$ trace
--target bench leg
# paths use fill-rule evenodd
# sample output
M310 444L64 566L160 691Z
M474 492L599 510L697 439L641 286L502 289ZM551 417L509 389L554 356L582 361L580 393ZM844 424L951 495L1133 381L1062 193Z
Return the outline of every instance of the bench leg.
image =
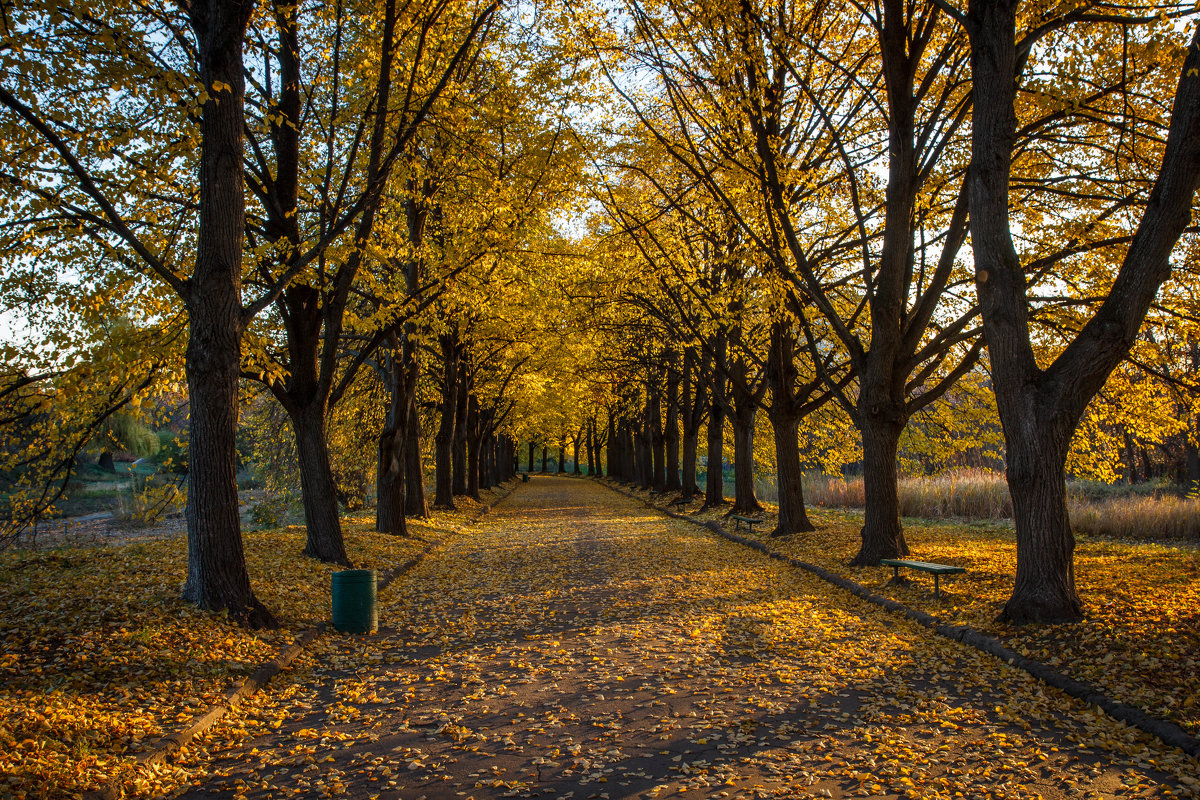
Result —
M899 576L898 572L899 568L897 565L893 565L894 574L893 577L893 582L899 582Z
M940 576L936 573L934 573L935 587L935 599L940 598L939 585L939 578Z

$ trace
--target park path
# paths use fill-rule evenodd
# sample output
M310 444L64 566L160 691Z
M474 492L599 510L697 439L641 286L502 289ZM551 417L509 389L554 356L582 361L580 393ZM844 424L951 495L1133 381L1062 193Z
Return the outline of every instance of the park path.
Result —
M1187 768L1144 738L1034 682L1029 676L860 602L830 585L682 522L671 520L593 481L539 476L396 583L381 600L381 631L376 637L332 637L312 671L275 690L290 698L273 711L278 730L249 742L214 766L215 775L184 797L466 798L529 797L611 800L619 798L886 797L987 797L1190 796L1192 787L1150 767L1150 758L1178 774Z

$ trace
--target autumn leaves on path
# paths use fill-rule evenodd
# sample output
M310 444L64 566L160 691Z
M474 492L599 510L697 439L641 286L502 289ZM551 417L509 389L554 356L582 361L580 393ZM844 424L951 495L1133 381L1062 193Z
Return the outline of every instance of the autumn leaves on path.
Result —
M391 587L381 599L381 632L375 637L329 637L315 668L276 690L289 698L274 714L278 728L215 766L216 776L186 796L313 797L445 798L862 797L967 797L1196 796L1195 763L1036 683L1026 675L862 603L826 584L683 522L672 521L591 481L539 477Z

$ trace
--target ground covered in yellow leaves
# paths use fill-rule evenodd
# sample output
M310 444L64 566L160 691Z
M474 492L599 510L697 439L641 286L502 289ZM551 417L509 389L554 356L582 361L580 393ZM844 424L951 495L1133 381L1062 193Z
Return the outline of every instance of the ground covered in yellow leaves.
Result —
M268 730L217 761L214 777L199 782L184 797L476 798L501 797L594 798L908 797L917 798L1195 797L1200 764L984 655L934 635L815 578L687 523L672 520L593 481L537 476L468 533L456 538L400 580L381 598L381 633L373 637L330 637L275 690L282 702L252 714L255 730Z
M891 568L851 568L846 566L859 548L862 513L810 507L809 514L818 531L779 539L755 535L781 553L823 567L952 624L970 625L998 636L1016 651L1044 662L1075 679L1092 683L1115 700L1140 707L1153 716L1171 721L1200 737L1200 548L1188 545L1106 540L1080 535L1075 555L1077 588L1085 604L1086 619L1079 624L1017 627L996 622L1011 591L1017 551L1012 523L991 521L975 523L907 519L904 528L913 559L963 566L967 573L941 579L941 598L935 600L931 575L902 570L909 580L894 585ZM774 528L773 509L769 507L758 530ZM714 510L695 515L700 520L723 519L724 511Z
M206 763L204 743L185 752L178 767L151 771L134 768L134 758L165 734L182 728L303 630L328 617L331 567L303 556L304 530L291 527L245 534L247 558L255 591L281 622L280 630L249 632L220 617L204 613L178 600L186 569L186 538L182 535L116 546L67 547L5 553L0 563L0 797L52 799L66 797L113 782L127 782L133 796L159 796ZM369 519L346 521L347 550L354 564L385 570L404 562L463 522L470 508L414 526L412 539L373 533ZM233 744L245 734L237 714L213 733L214 739Z

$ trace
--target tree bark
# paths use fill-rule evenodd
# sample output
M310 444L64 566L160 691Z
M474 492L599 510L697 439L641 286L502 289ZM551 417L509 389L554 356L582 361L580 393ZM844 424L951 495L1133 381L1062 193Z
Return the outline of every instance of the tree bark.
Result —
M465 427L466 437L466 495L475 500L480 500L480 489L482 438L482 425L479 417L478 402L473 394L468 397L467 423Z
M443 365L439 426L435 439L435 497L434 504L436 508L451 509L455 507L453 497L453 448L456 435L456 411L459 386L458 378L461 349L458 343L456 331L438 337Z
M767 379L771 394L771 403L768 409L774 440L777 470L778 516L777 526L770 535L778 537L815 530L806 512L798 435L799 427L805 413L796 385L798 374L795 362L795 337L784 321L777 321L773 326L767 369Z
M725 505L723 479L723 462L724 410L719 403L713 402L709 408L709 418L707 432L707 467L704 509Z
M345 550L337 504L336 486L332 471L327 442L324 403L296 405L288 409L295 433L301 480L301 490L307 531L305 554L326 562L349 566L350 562Z
M589 418L586 425L585 432L585 441L586 455L588 463L587 476L595 476L596 452L595 429L594 418Z
M650 447L650 461L652 472L650 478L651 488L658 493L666 490L666 442L661 420L661 398L657 385L649 392L646 419L646 429Z
M859 566L877 566L881 558L900 558L910 553L901 527L899 513L897 460L899 440L904 422L884 413L860 413L860 427L863 443L864 487L871 487L871 491L865 493L864 525L861 530L861 543L859 551L850 563Z
M199 74L204 87L219 82L229 85L228 92L207 99L200 116L199 219L196 260L185 301L190 318L185 363L189 394L189 489L185 515L188 539L188 572L182 598L209 611L227 611L232 618L249 627L275 626L274 618L253 593L244 559L236 481L236 439L241 336L245 326L240 294L245 217L243 170L244 86L243 35L255 5L217 0L193 0L187 10L196 37Z
M771 536L778 537L816 530L807 515L804 496L803 477L798 440L800 417L775 416L772 420L777 466L778 522Z
M759 513L763 509L756 496L754 470L754 443L756 403L748 403L737 407L731 418L734 442L734 466L735 500L730 513L750 514Z
M1050 430L1041 408L1031 405L1023 409L1018 424L1027 426L1028 434L1006 438L1006 475L1013 503L1014 525L1025 534L1017 537L1017 563L1013 594L1005 607L1004 616L1015 623L1079 619L1082 615L1082 605L1076 590L1073 566L1075 543L1068 516L1064 467L1070 439L1066 432ZM1009 409L1009 421L1013 422L1013 409Z
M608 473L610 477L621 478L621 469L617 436L617 429L611 411L608 416L607 425L608 438L607 447L607 455Z
M705 418L704 410L703 388L694 350L689 349L685 352L683 372L681 383L681 408L684 421L682 443L681 485L682 497L690 499L699 493L697 478L699 435Z
M387 420L379 438L377 476L376 531L399 535L408 535L404 511L406 491L406 471L404 467L405 439L403 429L396 421L394 411L390 410Z
M424 470L421 435L421 424L417 406L414 382L412 394L408 399L409 406L407 426L407 440L405 446L405 469L406 473L405 484L405 511L408 516L420 519L428 518L428 509L424 485Z
M460 496L468 494L467 481L468 467L467 463L468 413L468 398L471 388L465 359L460 359L458 385L455 412L455 438L452 476L453 494Z
M669 492L677 492L681 488L679 456L680 441L679 420L679 398L680 376L676 366L676 356L672 355L668 370L666 401L666 414L664 435L665 457L665 480L664 489Z

